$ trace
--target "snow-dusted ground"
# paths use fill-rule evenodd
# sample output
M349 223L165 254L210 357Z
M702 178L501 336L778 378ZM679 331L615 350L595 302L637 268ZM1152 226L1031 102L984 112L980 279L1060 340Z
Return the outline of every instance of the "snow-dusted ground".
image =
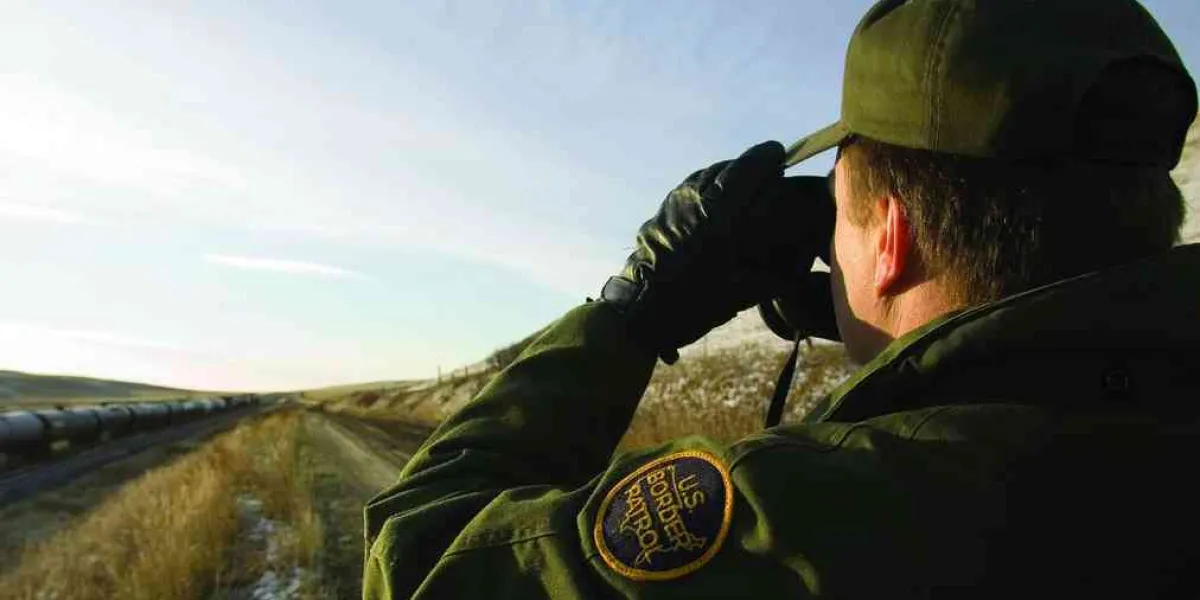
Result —
M749 344L767 349L785 351L791 349L791 343L780 338L770 331L760 317L756 308L750 308L740 313L731 321L714 329L698 341L680 349L681 357L685 357L740 347Z
M264 569L259 579L245 589L235 590L229 595L234 598L246 598L250 600L290 600L299 598L304 579L312 576L305 569L294 565L289 568L280 564L280 537L282 533L280 524L264 516L262 500L249 496L238 496L237 501L243 521L252 524L250 531L246 534L245 541L252 547L263 553Z

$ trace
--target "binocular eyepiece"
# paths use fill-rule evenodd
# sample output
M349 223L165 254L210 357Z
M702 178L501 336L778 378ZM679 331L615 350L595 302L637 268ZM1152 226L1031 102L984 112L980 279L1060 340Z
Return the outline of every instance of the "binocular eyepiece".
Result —
M807 263L789 265L795 271L786 277L787 289L758 305L759 315L770 330L782 339L793 341L807 337L817 337L834 341L841 341L837 328L831 293L830 273L810 270L813 254L831 265L829 251L836 213L832 172L827 177L805 176L785 178L781 196L771 200L789 203L789 208L781 213L789 215L790 223L774 224L788 228L784 239L790 238L788 247L779 249L786 254L797 255ZM799 246L799 253L791 244Z
M793 341L799 338L816 337L833 341L841 341L836 322L830 287L830 274L822 272L810 272L794 292L776 297L758 305L758 311L761 318L771 331L784 340Z

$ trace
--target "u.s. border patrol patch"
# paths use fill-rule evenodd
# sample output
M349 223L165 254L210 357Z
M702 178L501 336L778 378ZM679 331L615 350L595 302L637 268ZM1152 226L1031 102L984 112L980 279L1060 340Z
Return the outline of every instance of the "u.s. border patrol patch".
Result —
M609 490L600 507L594 530L595 543L605 563L619 573L633 580L663 580L677 578L697 570L714 557L727 535L732 513L733 494L728 471L717 458L705 452L685 451L655 459L622 479Z

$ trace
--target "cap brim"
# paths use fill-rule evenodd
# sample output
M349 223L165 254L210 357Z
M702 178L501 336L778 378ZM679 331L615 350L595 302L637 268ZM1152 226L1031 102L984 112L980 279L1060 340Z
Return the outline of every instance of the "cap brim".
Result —
M785 168L793 166L815 155L830 149L838 145L850 135L849 129L843 125L841 120L799 140L788 147L785 162Z

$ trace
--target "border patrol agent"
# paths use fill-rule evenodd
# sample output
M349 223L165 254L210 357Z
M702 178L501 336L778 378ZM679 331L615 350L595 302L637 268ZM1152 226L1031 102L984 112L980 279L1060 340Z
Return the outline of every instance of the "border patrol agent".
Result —
M366 505L365 598L705 597L1156 596L1200 597L1200 504L1195 484L1200 396L1200 246L1175 246L1183 210L1170 176L1196 111L1196 88L1171 43L1146 11L1133 0L884 0L871 8L854 32L848 50L840 121L787 149L772 141L688 177L642 228L624 270L604 285L599 299L570 310L425 442L392 486ZM834 267L828 289L840 338L863 367L803 423L774 427L729 446L697 436L650 449L612 458L659 357L673 363L678 348L794 283L820 254ZM830 200L823 178L783 177L786 166L833 147L839 148ZM1091 173L1055 188L1055 173ZM913 189L951 189L933 202ZM1123 180L1121 195L1105 191Z

